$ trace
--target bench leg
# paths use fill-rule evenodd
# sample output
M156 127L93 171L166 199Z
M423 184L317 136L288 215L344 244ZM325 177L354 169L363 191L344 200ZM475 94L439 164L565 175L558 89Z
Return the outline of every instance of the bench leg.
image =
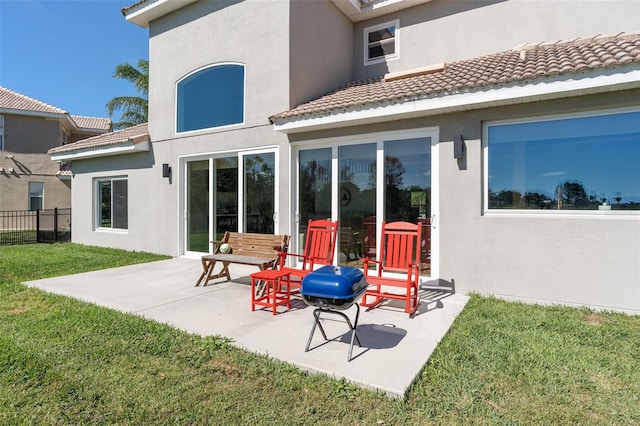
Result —
M203 267L203 271L196 282L195 286L199 286L201 283L204 287L211 278L211 276L216 260L212 261L207 259L202 259L201 262Z

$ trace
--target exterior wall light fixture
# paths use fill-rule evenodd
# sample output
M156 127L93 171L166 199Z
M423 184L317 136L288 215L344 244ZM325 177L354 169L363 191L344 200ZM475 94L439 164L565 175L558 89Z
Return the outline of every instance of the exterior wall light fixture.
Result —
M457 159L462 159L464 156L465 147L465 143L464 139L462 135L456 135L454 138L454 158Z
M171 166L167 163L163 163L162 166L162 174L163 178L171 178L171 175L172 171Z

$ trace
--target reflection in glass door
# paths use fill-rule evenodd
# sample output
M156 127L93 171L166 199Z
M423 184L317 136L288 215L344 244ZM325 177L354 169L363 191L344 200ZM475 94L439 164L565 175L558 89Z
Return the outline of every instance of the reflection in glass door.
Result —
M275 207L274 203L275 193L275 153L261 153L261 154L243 155L244 175L244 192L243 196L244 204L244 232L248 232L270 234L274 234L274 217Z
M298 237L296 250L300 251L304 246L308 223L309 220L324 219L329 219L332 217L331 208L331 173L332 169L331 158L331 148L323 148L300 151L299 156L299 163L298 208L297 233Z
M338 197L340 234L338 243L340 248L339 257L339 265L362 266L361 256L375 258L376 252L376 181L377 177L376 162L376 143L355 145L340 146L338 150L339 174L339 186Z
M187 251L204 252L208 252L209 246L209 160L202 160L200 161L192 161L187 163L187 172L186 217L186 247Z
M226 231L237 232L238 228L238 161L237 157L228 157L226 158L218 158L213 160L214 168L214 186L216 189L212 197L213 207L212 209L215 213L213 227L213 235L215 240L220 241Z
M388 141L384 141L384 156L385 160L384 169L384 218L385 222L404 221L421 225L421 249L419 262L421 269L421 275L429 275L431 270L431 153L431 142L430 138L409 139Z

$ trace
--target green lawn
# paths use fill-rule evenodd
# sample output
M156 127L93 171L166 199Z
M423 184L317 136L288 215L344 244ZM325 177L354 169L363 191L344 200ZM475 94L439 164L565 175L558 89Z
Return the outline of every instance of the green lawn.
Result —
M474 295L424 369L405 400L398 400L323 376L307 374L291 366L231 347L224 338L201 338L157 323L23 286L22 281L160 259L159 256L68 244L0 247L0 424L221 424L338 424L355 425L428 424L621 425L640 424L640 317L580 309L523 305ZM615 285L602 282L614 291Z

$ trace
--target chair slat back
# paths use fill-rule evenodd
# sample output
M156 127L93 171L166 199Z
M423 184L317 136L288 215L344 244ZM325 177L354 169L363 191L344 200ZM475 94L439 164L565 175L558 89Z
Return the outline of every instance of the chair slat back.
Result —
M316 264L329 265L333 264L334 254L338 228L338 221L321 220L309 220L305 242L304 254L303 269L307 269Z
M381 238L384 244L382 258L382 266L380 269L380 273L384 270L390 272L406 272L410 264L419 263L421 236L421 228L418 224L414 224L407 222L395 222L389 223L383 222Z

